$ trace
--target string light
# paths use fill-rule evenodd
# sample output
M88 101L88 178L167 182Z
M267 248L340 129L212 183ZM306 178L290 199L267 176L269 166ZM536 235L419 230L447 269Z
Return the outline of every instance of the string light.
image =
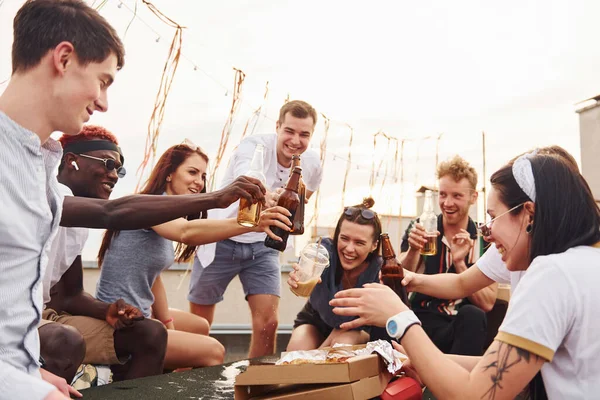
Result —
M382 187L387 177L392 178L394 183L398 183L398 173L403 170L404 156L400 156L400 168L398 168L398 143L402 142L402 150L404 150L404 144L408 142L418 142L417 155L417 163L420 155L420 146L423 141L437 138L438 145L442 135L413 138L398 138L379 130L375 135L375 141L378 136L381 136L387 140L388 149L391 140L396 141L396 154L394 157L394 173L390 175L387 171L389 167L389 159L386 163L385 167L386 171L382 174L380 170L387 157L382 158L376 171L374 163L371 167L372 173L372 186L375 179L383 178ZM328 118L322 114L326 121L326 129L331 122L341 123L350 129L350 140L347 158L333 153L331 154L333 161L341 160L346 162L346 171L344 179L344 187L342 190L342 204L344 200L345 189L349 172L354 165L357 171L368 168L352 161L352 140L354 131L352 127L345 122ZM225 96L229 96L229 87L220 82L202 68L194 61L181 51L179 55L193 66L193 71L200 71L214 82L225 90ZM160 42L161 36L156 30L137 14L137 0L136 3L136 11L132 10L124 1L118 0L117 8L121 9L124 7L133 15L132 21L136 19L143 23L145 26L157 35L155 40L156 44ZM260 108L253 107L239 92L236 96L237 100L247 104L256 110ZM265 119L274 122L276 121L265 114L256 114L257 124L261 116ZM321 143L321 159L323 163L325 159L324 143ZM108 0L104 0L98 8L102 8ZM285 102L290 101L290 95L288 92ZM399 178L402 186L403 178ZM416 177L418 179L418 168ZM0 0L1 5L4 0ZM375 159L375 152L373 156Z

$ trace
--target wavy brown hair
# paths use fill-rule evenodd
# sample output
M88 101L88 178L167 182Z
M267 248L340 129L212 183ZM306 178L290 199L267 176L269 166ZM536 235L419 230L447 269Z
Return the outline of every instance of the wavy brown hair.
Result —
M166 190L168 176L176 171L179 166L189 157L194 154L199 154L208 164L209 158L199 147L193 148L185 144L179 144L171 147L161 156L141 191L140 194L153 195L162 195ZM181 243L178 243L175 250L175 262L188 262L194 255L197 247ZM106 230L104 234L101 246L98 255L98 266L102 265L106 252L110 246L112 239L118 235L119 230ZM185 218L189 220L200 219L207 219L207 211L202 211L201 213L190 215ZM205 182L201 193L206 193L206 179Z

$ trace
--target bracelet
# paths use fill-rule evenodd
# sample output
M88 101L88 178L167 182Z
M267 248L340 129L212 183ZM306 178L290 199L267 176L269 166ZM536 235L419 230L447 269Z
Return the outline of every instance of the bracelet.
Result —
M174 321L174 318L171 317L166 320L165 320L161 322L165 325L169 323Z

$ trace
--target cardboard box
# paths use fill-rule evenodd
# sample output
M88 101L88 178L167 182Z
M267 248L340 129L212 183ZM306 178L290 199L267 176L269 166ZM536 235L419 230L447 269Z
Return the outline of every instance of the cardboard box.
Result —
M383 362L376 353L375 354L353 357L342 363L318 364L278 365L273 364L249 365L246 371L237 376L235 383L237 385L262 385L285 384L305 384L328 383L347 383L357 381L361 379L378 375L385 368L382 364Z
M383 361L377 354L353 357L342 363L316 364L279 365L271 364L249 365L246 371L238 375L235 382L235 400L292 399L315 400L338 399L366 400L380 395L385 389L391 377L387 370Z
M356 400L366 400L379 396L385 389L390 378L384 374L366 378L354 382L342 384L324 385L326 384L284 385L246 386L235 385L235 400L329 400L333 399Z

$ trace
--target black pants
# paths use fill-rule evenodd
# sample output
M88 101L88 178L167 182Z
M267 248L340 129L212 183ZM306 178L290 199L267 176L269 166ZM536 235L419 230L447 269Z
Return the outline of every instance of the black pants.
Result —
M444 353L473 356L482 356L486 337L487 321L485 312L476 306L468 304L459 308L457 315L451 316L425 311L415 311L415 313L421 321L424 330L435 345Z

